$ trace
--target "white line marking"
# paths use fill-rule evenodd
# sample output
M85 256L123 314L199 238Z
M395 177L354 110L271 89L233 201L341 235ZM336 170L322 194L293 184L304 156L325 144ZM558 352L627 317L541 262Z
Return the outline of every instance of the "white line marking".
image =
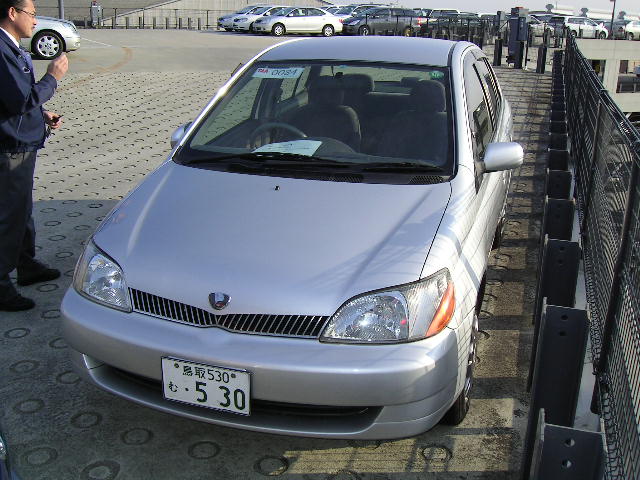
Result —
M98 44L108 47L113 47L113 45L108 44L92 40L88 39L84 37L81 37L82 40Z

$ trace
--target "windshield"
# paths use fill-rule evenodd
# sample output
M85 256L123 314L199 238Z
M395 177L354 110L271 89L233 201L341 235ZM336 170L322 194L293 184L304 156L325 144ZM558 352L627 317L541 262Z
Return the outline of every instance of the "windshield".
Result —
M246 6L236 12L238 14L242 14L247 13L257 7L253 6Z
M338 9L335 13L335 15L348 15L356 8L352 6L345 6L347 7L342 7Z
M450 94L450 76L447 68L388 64L313 62L255 63L229 90L227 94L209 111L173 158L179 163L212 169L225 169L233 158L253 161L251 167L259 175L260 162L276 160L299 163L312 169L321 164L333 168L367 169L378 171L404 170L434 172L444 176L453 174L452 120Z
M270 9L272 7L267 6L265 7L261 7L253 11L252 14L258 15L263 13Z

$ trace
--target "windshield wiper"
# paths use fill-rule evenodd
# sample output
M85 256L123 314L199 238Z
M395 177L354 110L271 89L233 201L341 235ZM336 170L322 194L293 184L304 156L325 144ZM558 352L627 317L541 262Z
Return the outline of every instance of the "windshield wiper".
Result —
M214 156L196 159L189 161L187 165L203 164L221 162L229 160L249 160L250 164L244 164L241 162L234 162L245 166L258 168L262 166L266 167L283 166L302 166L347 168L349 166L343 162L314 156L294 153L272 152L248 152L242 153Z
M389 163L385 162L378 162L376 163L370 163L363 167L363 171L376 172L408 172L412 173L417 172L445 172L444 168L434 165L422 163L408 162Z

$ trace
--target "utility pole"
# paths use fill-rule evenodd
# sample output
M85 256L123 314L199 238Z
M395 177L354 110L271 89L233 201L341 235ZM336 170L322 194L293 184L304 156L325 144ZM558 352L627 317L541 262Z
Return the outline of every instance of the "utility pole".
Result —
M614 38L613 25L614 21L616 4L616 0L611 0L613 3L613 8L612 13L610 26L609 33L609 39L613 40ZM62 1L64 0L60 0L58 1Z
M64 19L64 0L58 0L59 16L60 19Z

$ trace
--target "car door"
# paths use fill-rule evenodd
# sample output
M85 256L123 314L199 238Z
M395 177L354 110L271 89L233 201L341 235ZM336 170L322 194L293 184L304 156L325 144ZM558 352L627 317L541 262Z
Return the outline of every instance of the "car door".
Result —
M319 33L324 25L325 24L324 20L325 12L319 9L315 8L306 8L306 16L304 20L305 28L305 32L312 33Z
M486 78L491 76L488 65L484 62L483 57L476 58L479 52L475 54L471 51L465 57L463 63L464 87L474 161L474 172L476 180L476 195L472 213L478 225L474 225L470 233L474 240L478 245L478 250L473 255L487 255L490 250L497 221L503 206L503 198L506 187L502 172L484 173L483 159L486 148L490 142L495 141L495 128L497 124L496 114L499 106L499 94L493 78Z
M307 28L305 21L306 13L304 8L296 8L289 13L286 18L286 29L288 33L297 32L305 32L305 28Z
M395 24L395 19L392 25L391 16L391 10L386 8L376 10L372 17L372 20L369 22L375 32L383 32L389 30L393 28Z
M593 20L585 18L582 22L583 22L582 28L583 30L583 37L586 38L595 38L597 35L597 25Z

